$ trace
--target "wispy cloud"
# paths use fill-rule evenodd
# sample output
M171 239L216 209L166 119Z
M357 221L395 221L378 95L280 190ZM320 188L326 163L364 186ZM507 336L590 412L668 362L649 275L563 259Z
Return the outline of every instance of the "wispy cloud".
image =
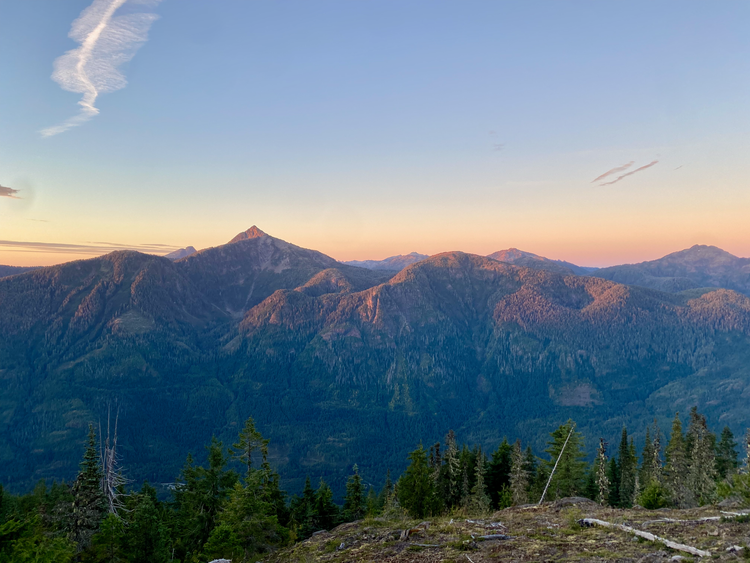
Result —
M656 160L648 164L640 167L632 171L622 175L618 177L613 181L600 184L600 186L605 186L614 184L627 177L649 168L657 164L660 161Z
M131 59L140 46L145 43L150 25L158 18L157 14L142 12L115 16L115 13L129 0L95 0L72 24L69 37L80 43L80 47L69 51L55 60L52 78L65 90L81 94L79 113L60 124L41 130L42 136L47 137L58 134L87 121L99 113L95 105L98 96L124 88L127 82L118 67ZM161 0L150 0L149 5L155 5Z
M20 191L18 190L0 185L0 197L6 197L16 199L22 199L17 195Z
M627 169L634 164L635 161L631 161L628 163L623 165L609 170L603 174L594 179L591 183L595 183L607 177L607 176L621 172Z
M145 253L161 255L179 249L175 245L151 244L129 245L125 244L102 242L95 242L80 244L18 241L0 240L0 246L4 251L54 253L63 254L78 254L92 256L105 254L119 250L133 250Z

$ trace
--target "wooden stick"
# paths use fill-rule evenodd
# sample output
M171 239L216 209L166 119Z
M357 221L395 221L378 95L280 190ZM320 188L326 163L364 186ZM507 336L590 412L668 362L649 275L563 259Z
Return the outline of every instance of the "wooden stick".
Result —
M710 557L712 553L686 545L677 543L655 535L650 533L641 531L621 524L616 524L593 518L584 518L581 522L588 526L597 525L609 528L615 528L625 532L632 533L637 536L649 541L661 543L672 549L684 552L701 557Z

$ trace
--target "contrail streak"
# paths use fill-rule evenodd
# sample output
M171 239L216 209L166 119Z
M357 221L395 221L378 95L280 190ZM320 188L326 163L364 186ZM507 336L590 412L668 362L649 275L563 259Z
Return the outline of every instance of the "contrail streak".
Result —
M631 161L626 164L612 169L608 171L594 179L591 183L594 183L608 176L625 170L634 164L635 161Z
M649 168L655 165L660 161L657 160L638 168L637 169L625 174L618 177L613 181L600 184L600 186L605 186L614 184L618 182L624 178L632 175L636 173Z
M72 24L69 37L80 43L80 47L69 51L55 60L52 78L65 90L82 94L79 113L61 124L41 130L42 136L47 137L58 134L87 121L100 112L95 106L99 94L116 91L124 87L128 83L118 67L132 58L139 47L146 41L149 28L158 15L150 13L134 13L115 17L115 13L129 0L95 0ZM155 5L160 0L153 0L150 4Z

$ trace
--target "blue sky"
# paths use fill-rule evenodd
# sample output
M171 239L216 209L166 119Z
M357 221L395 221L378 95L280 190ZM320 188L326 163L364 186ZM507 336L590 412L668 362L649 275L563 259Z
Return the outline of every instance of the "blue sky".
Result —
M750 256L749 185L750 4L742 2L490 2L328 1L284 2L165 0L159 3L128 0L113 16L141 13L158 15L133 58L118 68L128 81L124 88L97 96L98 116L49 138L39 133L76 115L81 94L65 91L51 77L55 60L80 45L68 36L73 22L92 2L37 0L0 3L0 185L16 190L20 199L0 196L0 264L50 264L82 256L45 247L30 248L16 242L91 244L90 254L102 253L100 241L147 249L221 244L253 224L280 238L345 259L382 258L396 253L462 250L486 254L509 246L585 264L600 265L649 259L698 243L715 244L742 256ZM590 181L607 171L631 162L628 173L657 160L657 164L605 187Z

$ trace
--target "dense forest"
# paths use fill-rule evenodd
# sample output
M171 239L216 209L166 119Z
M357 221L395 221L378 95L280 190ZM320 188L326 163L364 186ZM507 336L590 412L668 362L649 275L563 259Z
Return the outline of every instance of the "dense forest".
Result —
M737 441L728 426L717 436L708 429L706 419L695 407L690 411L685 431L678 413L666 441L655 423L648 428L640 456L627 429L623 428L619 447L609 456L606 442L599 438L594 462L588 464L584 438L571 419L548 434L545 454L537 457L531 447L504 439L490 455L477 446L461 445L451 430L442 444L420 445L409 454L407 470L396 480L387 472L380 487L364 482L355 464L342 502L336 503L333 491L322 477L315 486L308 475L302 494L289 497L280 487L279 476L267 457L269 444L250 417L231 448L214 438L207 446L207 462L200 466L189 454L167 497L162 498L147 481L136 488L118 462L117 434L98 437L92 424L77 477L72 484L40 481L30 494L12 495L0 488L0 562L26 562L200 562L223 558L244 562L257 561L267 553L346 522L374 518L484 515L508 507L580 495L611 507L682 508L705 505L730 497L744 504L750 504L750 430L743 439L744 460L739 459Z

